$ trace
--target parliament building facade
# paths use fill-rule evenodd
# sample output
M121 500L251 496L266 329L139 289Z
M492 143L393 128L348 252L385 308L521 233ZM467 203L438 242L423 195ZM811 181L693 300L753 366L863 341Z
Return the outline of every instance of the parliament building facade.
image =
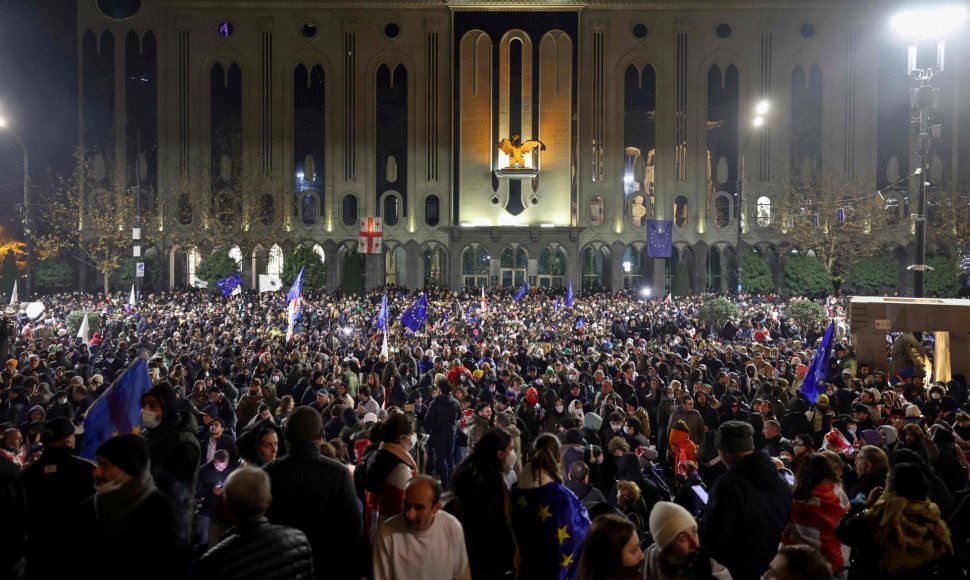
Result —
M909 219L917 145L911 115L906 41L895 37L887 25L893 1L728 0L372 0L356 3L325 0L85 0L79 1L80 146L105 184L139 196L147 260L158 260L165 289L190 286L202 255L226 251L240 263L246 285L255 288L260 273L279 274L283 259L298 245L310 246L325 259L330 289L358 290L393 283L406 286L536 286L667 291L677 262L685 262L693 291L733 291L739 217L743 217L742 251L760 252L779 279L783 256L811 249L792 245L777 227L782 199L795 183L851 183L859 197L881 193L900 222L899 263L912 253ZM959 96L970 91L966 40L947 46L949 74L940 76L942 133L934 143L929 175L941 181L966 173L970 162L970 112ZM648 257L647 221L672 220L673 246L671 258ZM380 253L364 254L360 242L375 246L375 235L361 236L361 220L382 221ZM752 126L757 102L771 104L760 127Z

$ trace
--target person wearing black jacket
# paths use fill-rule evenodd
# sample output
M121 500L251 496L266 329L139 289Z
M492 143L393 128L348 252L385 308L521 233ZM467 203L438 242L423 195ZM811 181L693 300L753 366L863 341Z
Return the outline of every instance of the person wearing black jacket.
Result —
M226 578L272 580L282 579L308 580L314 577L314 566L311 547L306 535L298 529L270 524L264 515L270 504L271 481L263 470L246 467L233 472L225 482L224 493L229 512L234 524L227 532L223 540L200 559L192 576L199 579Z
M767 569L777 550L782 533L788 521L792 503L791 491L787 483L778 475L774 465L766 454L754 451L753 430L749 424L737 421L728 421L721 424L715 437L715 446L722 461L728 465L728 471L716 480L709 494L709 501L702 515L700 530L701 544L707 547L712 557L727 567L733 578L740 580L759 579Z
M319 445L323 428L321 414L311 409L298 407L287 422L286 437L290 445L288 454L263 467L271 480L273 502L265 513L270 523L299 529L307 536L311 546L316 577L338 580L356 579L367 575L368 561L362 526L362 517L350 473L344 465L321 454Z
M446 489L455 468L455 446L458 420L462 417L461 405L451 394L451 384L446 380L442 380L437 383L440 393L430 404L424 420L424 426L430 436L429 443L435 457L435 469L443 485Z

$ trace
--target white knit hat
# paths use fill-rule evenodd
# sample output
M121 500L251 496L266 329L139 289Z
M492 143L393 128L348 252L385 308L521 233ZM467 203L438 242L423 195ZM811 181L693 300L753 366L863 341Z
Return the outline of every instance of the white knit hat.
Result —
M686 509L677 504L663 501L656 503L650 514L649 521L650 532L658 547L663 550L683 531L696 527L696 521Z

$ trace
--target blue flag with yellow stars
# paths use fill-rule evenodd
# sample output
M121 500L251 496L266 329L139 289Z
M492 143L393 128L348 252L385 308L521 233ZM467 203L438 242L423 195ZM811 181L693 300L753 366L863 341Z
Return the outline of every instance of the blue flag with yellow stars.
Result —
M417 332L425 322L427 315L427 297L423 292L419 299L408 309L401 315L400 319L401 323L413 332Z
M571 580L577 576L581 546L590 525L590 521L586 508L573 492L557 481L536 488L528 489L515 489L512 494L513 526L521 544L523 538L529 538L529 548L523 551L519 578L557 578L561 580Z
M647 253L648 257L657 258L661 257L666 258L671 257L672 241L672 220L647 220Z
M89 408L84 421L84 437L80 453L81 457L93 460L99 446L112 437L140 431L141 397L152 388L146 359L138 357Z

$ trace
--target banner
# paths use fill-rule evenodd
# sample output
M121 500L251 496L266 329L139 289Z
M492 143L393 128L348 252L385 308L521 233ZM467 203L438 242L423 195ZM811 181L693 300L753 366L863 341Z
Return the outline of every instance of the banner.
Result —
M672 243L672 220L647 220L647 253L648 257L657 258L667 258L671 257Z
M382 220L378 217L368 217L366 218L361 218L357 252L363 254L380 254L383 252L382 243Z

